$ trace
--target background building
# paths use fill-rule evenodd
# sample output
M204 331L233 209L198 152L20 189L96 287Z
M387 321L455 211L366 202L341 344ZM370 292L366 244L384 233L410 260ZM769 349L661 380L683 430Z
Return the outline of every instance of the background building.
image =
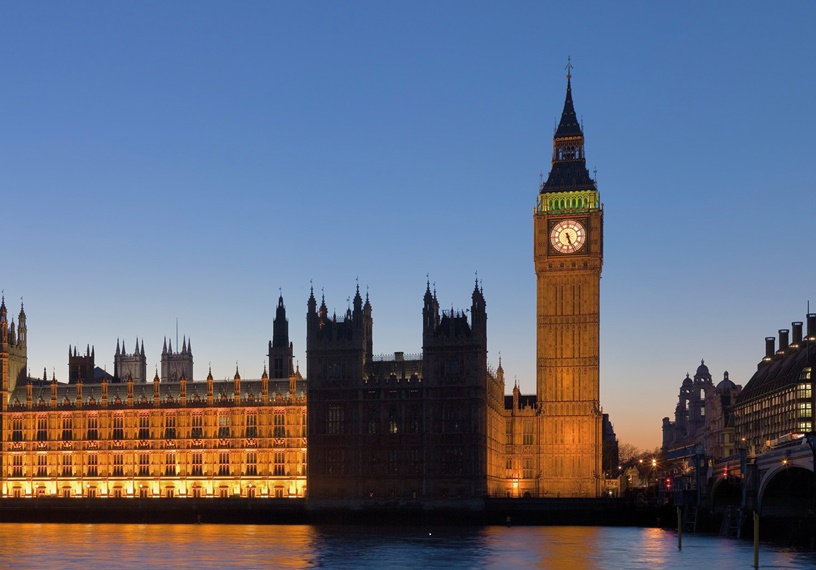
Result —
M736 434L752 452L757 453L774 444L777 439L789 437L793 434L804 434L815 431L814 409L813 370L816 358L816 314L807 314L807 335L803 338L803 322L792 322L792 339L788 328L779 330L779 348L775 349L775 337L765 338L766 354L757 366L757 370L740 394L734 407Z

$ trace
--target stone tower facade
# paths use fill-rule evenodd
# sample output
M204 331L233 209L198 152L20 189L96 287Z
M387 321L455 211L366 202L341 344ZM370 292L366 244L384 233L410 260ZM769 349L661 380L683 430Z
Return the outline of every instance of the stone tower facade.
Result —
M487 487L487 326L486 305L482 290L477 281L471 297L470 320L463 310L440 311L435 292L426 287L423 311L423 360L422 371L426 425L427 432L435 435L425 440L425 452L430 461L427 472L436 474L425 483L431 495L476 498L485 494Z
M18 324L16 328L14 321L8 322L7 310L3 297L0 301L0 391L4 410L8 400L7 396L12 392L18 384L23 385L27 378L27 330L26 317L22 303L18 318Z
M95 348L88 345L84 355L78 351L76 346L69 346L69 384L86 383L94 382L95 360Z
M573 106L570 75L568 75L566 98L561 119L554 136L552 166L546 181L541 184L534 216L534 258L537 281L537 397L541 423L539 447L541 486L539 493L547 497L570 496L600 496L602 479L602 415L599 399L599 343L600 283L603 255L603 209L596 186L586 167L583 133Z
M131 379L135 383L143 383L147 382L146 371L146 358L143 341L142 339L141 348L137 338L133 353L128 354L123 341L120 350L120 344L118 340L114 360L114 377L116 382L125 382Z
M358 288L353 302L354 310L348 309L343 319L338 321L336 315L329 316L324 296L318 308L313 290L307 302L307 338L306 342L308 389L308 398L315 403L308 405L309 462L308 484L310 497L320 499L358 499L366 494L368 482L363 479L364 460L368 458L364 434L359 425L366 420L364 403L360 401L360 394L366 383L365 363L372 357L366 352L371 343L366 335L371 333L371 306L367 298L364 307Z
M185 337L180 352L173 352L172 341L168 344L165 338L161 358L161 382L176 382L183 378L189 380L193 380L193 357L191 347L191 343Z
M409 355L397 351L392 358L372 355L372 305L357 292L351 306L340 321L336 315L329 315L324 301L318 306L313 294L309 297L307 315L307 341L309 462L308 485L310 499L321 505L323 501L363 501L367 504L433 504L456 500L460 506L480 504L487 492L487 342L485 302L481 287L475 286L469 310L440 311L435 293L426 288L422 312L423 354Z

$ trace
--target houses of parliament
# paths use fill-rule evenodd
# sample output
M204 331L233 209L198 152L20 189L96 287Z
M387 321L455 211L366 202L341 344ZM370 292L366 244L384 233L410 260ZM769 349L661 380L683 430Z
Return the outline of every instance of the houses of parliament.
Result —
M352 505L367 501L394 504L475 503L486 497L599 497L605 492L602 465L603 415L599 399L599 289L603 255L603 209L595 183L586 169L583 133L574 109L569 74L565 102L554 137L551 170L539 189L533 217L533 245L536 280L536 395L522 395L517 384L508 395L501 360L494 371L487 362L487 305L480 282L476 282L467 308L441 311L436 292L427 282L422 300L422 353L374 357L372 304L357 288L346 315L329 315L325 300L311 293L307 301L306 379L294 365L283 297L278 299L266 366L258 378L246 379L237 368L231 382L195 379L192 344L186 337L180 346L165 342L154 378L147 377L145 346L137 341L132 352L117 340L112 375L95 367L95 347L69 348L67 381L30 376L27 366L27 322L23 307L10 323L4 298L0 307L0 415L2 422L0 497L129 498L304 498L317 505Z

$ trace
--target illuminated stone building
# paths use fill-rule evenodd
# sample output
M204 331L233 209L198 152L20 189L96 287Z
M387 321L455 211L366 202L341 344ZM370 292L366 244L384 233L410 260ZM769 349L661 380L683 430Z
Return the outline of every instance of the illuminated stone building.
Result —
M714 458L722 458L733 457L736 453L739 445L736 433L733 410L743 387L730 380L727 370L723 378L717 385L711 395L706 398L704 410L706 419L703 434L703 440L706 451Z
M23 383L27 377L27 330L26 317L22 303L18 317L18 324L16 328L14 321L8 322L8 313L3 296L0 300L0 396L5 403L8 399L8 395L19 384Z
M503 420L505 425L504 438L504 481L497 480L491 490L493 495L512 497L538 497L540 478L540 461L538 445L540 438L540 422L535 395L522 395L517 383L513 386L512 395L505 396ZM498 378L503 383L504 373L500 362L498 370Z
M792 339L788 328L779 330L779 348L775 348L775 337L766 337L766 354L758 364L757 370L740 394L734 407L736 436L745 443L750 452L757 453L781 439L788 438L793 434L805 434L814 431L816 402L813 384L813 369L816 364L816 314L807 314L807 334L803 338L803 322L792 322Z
M266 369L260 380L242 380L237 369L233 379L217 383L209 373L206 381L194 382L183 374L175 381L162 381L157 374L151 383L136 383L131 373L124 382L108 376L97 383L79 375L73 384L58 383L55 378L17 380L25 371L25 353L15 353L14 377L8 373L10 327L5 326L5 306L0 307L0 329L3 333L2 362L2 429L2 497L179 497L304 497L306 493L306 384L289 359L285 377L269 378ZM278 310L274 334L286 338L275 338L272 344L289 343L284 311ZM185 341L177 361L192 374L192 351ZM89 349L81 362L84 375L93 373L93 349ZM144 349L134 352L138 369ZM117 372L125 370L121 360L117 360ZM162 356L173 354L170 346ZM23 331L25 319L21 310ZM172 376L173 366L166 371Z

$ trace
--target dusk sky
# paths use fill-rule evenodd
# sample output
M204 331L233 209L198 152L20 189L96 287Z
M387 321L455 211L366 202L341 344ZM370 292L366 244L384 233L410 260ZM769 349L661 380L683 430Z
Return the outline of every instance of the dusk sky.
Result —
M816 5L812 2L572 2L6 2L0 5L1 85L0 152L3 252L0 285L15 321L22 296L28 320L30 374L67 380L68 345L95 346L97 365L112 371L117 338L132 352L135 338L144 339L150 377L159 361L163 338L191 337L197 377L232 378L237 363L244 378L258 378L263 370L279 289L286 305L295 355L305 375L305 316L310 284L342 316L358 282L373 304L375 354L421 351L421 303L428 274L443 308L467 309L477 273L487 301L489 362L495 369L500 353L510 389L516 377L524 393L535 391L535 279L532 255L532 218L540 177L550 169L553 131L564 105L566 58L571 57L575 108L583 120L588 168L595 170L605 214L605 255L601 286L601 401L621 441L649 449L661 445L661 417L673 415L681 380L704 359L718 383L726 369L737 384L746 384L764 353L764 338L805 318L809 299L816 312L816 266L813 258L816 111Z

